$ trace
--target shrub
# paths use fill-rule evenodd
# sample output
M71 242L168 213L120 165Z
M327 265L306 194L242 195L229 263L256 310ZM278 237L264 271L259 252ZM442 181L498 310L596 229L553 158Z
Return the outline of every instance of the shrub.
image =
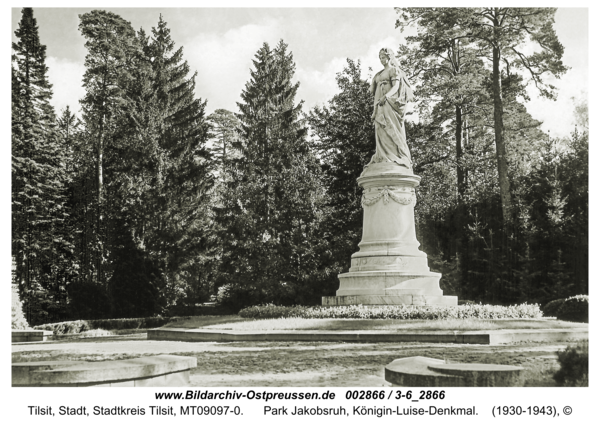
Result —
M80 320L46 324L35 326L33 329L53 331L54 335L67 334L76 334L96 329L112 330L127 329L139 329L154 328L162 326L170 322L184 319L188 319L191 317L149 317L147 318L106 319L92 320Z
M558 299L551 301L545 305L542 309L543 315L546 317L556 317L559 309L563 303L566 299L562 298L563 299Z
M589 347L589 341L579 341L574 347L570 345L563 351L557 352L558 356L558 361L561 367L554 375L554 380L561 386L588 387L588 369Z
M70 285L68 291L70 302L68 306L69 314L69 318L92 319L105 318L109 316L110 310L110 301L105 286L95 281L84 281ZM48 321L43 322L48 323Z
M26 330L30 328L25 318L23 313L22 304L19 299L16 289L13 289L13 293L17 293L12 295L11 316L11 330Z
M465 305L476 304L476 302L468 300L458 300L458 304L459 306L461 305Z
M562 304L558 310L556 315L557 319L561 320L577 322L589 322L589 315L588 310L589 300L589 296L585 295L578 295L567 298Z
M216 295L217 303L221 306L236 312L242 308L249 305L253 305L258 303L265 298L264 291L251 287L237 287L231 284L226 284L218 288L217 297Z
M164 292L166 285L162 271L158 268L157 263L152 261L149 254L138 247L132 240L129 235L118 237L121 245L116 251L115 256L117 260L114 265L114 269L108 284L112 315L117 316L133 315L141 317L151 317L158 314L163 314L166 303Z
M542 314L538 305L521 304L506 307L502 306L469 304L460 306L396 305L358 305L336 306L296 306L288 307L269 304L243 308L239 313L240 317L257 319L278 318L288 318L293 317L300 318L327 319L338 318L361 319L463 319L471 318L488 319L521 318L540 318Z

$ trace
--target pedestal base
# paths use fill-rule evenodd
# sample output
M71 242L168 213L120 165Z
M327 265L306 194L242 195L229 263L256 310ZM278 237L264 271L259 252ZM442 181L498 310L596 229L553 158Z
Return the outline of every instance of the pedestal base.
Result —
M322 306L364 305L432 305L453 306L457 306L457 296L432 296L414 295L392 296L383 296L371 295L351 296L328 296L322 297Z
M381 271L350 272L338 275L340 282L340 287L335 296L322 297L322 306L352 305L358 304L367 305L434 305L457 306L457 296L443 296L443 292L438 285L442 274L431 272L422 272L418 273L407 271L388 271Z
M328 306L361 304L368 305L440 305L453 306L457 305L457 296L444 296L439 284L441 274L430 271L427 262L427 255L418 249L419 245L415 234L414 207L416 200L415 188L421 179L408 170L393 163L377 163L369 165L358 180L358 184L363 188L362 203L364 211L362 240L359 244L360 250L352 255L349 273L339 274L340 286L335 297L322 297L322 305Z

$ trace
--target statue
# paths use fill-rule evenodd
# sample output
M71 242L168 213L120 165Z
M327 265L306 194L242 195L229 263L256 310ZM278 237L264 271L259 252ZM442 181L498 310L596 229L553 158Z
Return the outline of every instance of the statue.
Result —
M366 167L374 163L393 162L408 169L412 172L412 162L406 139L404 117L406 113L407 103L413 100L413 93L405 73L401 70L391 49L385 47L379 52L380 61L384 65L384 69L377 73L373 79L370 90L374 97L374 109L372 117L374 121L376 137L376 152Z
M363 230L358 252L352 254L349 271L338 275L340 286L335 295L322 297L322 304L326 306L353 305L430 305L457 306L457 297L444 295L439 283L442 274L430 271L426 253L420 250L415 228L414 207L416 203L416 189L422 179L413 173L413 166L406 140L404 117L407 105L414 97L405 74L398 66L392 50L383 48L378 55L385 68L376 74L371 85L371 91L374 95L373 119L376 133L376 152L357 180L358 185L362 188L361 203L363 210Z

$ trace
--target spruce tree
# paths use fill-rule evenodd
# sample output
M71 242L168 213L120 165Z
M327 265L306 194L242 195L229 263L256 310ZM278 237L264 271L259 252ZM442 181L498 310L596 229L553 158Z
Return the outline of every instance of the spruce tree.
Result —
M126 144L122 155L123 171L127 171L128 179L122 181L118 195L123 206L121 214L126 221L131 241L123 241L121 245L132 253L131 258L145 259L156 268L153 274L158 279L137 280L147 291L154 285L153 297L161 300L155 307L162 309L180 300L206 297L209 275L204 270L210 266L211 256L207 241L210 222L209 216L213 182L211 154L206 146L209 127L204 116L205 102L195 96L195 74L190 75L190 67L183 57L183 49L176 47L166 23L161 16L157 25L148 37L141 29L137 35L139 46L131 73L132 78L125 90L125 124L121 136ZM115 271L113 294L131 293L132 289L123 287L123 274L132 269L127 267Z
M72 240L71 231L67 229L65 219L70 215L67 208L65 189L70 177L65 172L68 156L56 129L54 109L50 104L52 89L47 77L46 47L40 43L37 23L31 8L23 8L21 20L15 34L18 41L12 45L12 162L12 248L16 263L16 274L28 321L32 324L59 318L64 314L66 287L73 271L71 262Z
M222 206L217 208L217 217L220 227L219 235L223 245L220 284L226 284L220 291L225 300L236 306L262 302L292 303L313 302L320 296L319 289L310 285L317 283L317 272L320 268L318 252L320 240L317 235L323 200L319 176L319 165L306 139L306 127L300 116L302 102L295 104L295 97L300 83L292 83L295 65L285 43L281 41L273 51L266 42L256 54L250 80L242 93L238 117L241 123L239 158L228 158L225 162L226 184L222 197Z
M190 74L190 66L184 58L182 46L177 49L166 23L161 16L156 28L152 28L152 37L149 47L153 58L152 65L155 75L155 89L159 95L159 107L165 113L165 125L160 135L159 144L165 154L165 178L161 195L164 199L161 222L161 233L155 236L155 245L163 246L163 260L168 276L169 303L174 303L177 294L189 303L203 302L208 295L211 285L213 262L213 248L210 242L212 221L210 208L214 195L213 159L207 145L209 127L205 115L206 101L196 96L195 91L197 73Z
M57 123L59 132L62 136L63 142L66 146L72 145L73 134L77 131L78 121L76 115L71 111L69 106L67 105L65 109L62 112L61 116L57 119Z

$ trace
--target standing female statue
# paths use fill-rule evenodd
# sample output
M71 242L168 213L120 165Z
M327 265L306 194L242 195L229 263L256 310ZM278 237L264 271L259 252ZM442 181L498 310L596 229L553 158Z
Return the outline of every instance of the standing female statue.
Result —
M404 120L406 112L407 103L413 100L413 93L404 72L400 69L392 50L384 47L379 53L379 57L384 69L377 73L373 79L370 90L374 97L374 111L372 117L375 126L376 136L376 152L367 166L374 163L393 162L405 167L412 171L412 162L406 139Z

